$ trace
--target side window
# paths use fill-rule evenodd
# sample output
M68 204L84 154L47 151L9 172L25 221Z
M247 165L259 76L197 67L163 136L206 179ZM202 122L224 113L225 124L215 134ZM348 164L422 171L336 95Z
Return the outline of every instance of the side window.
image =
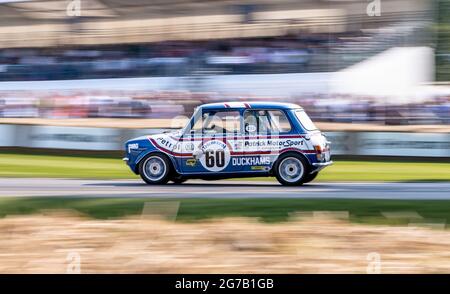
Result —
M195 122L192 129L196 135L202 133L207 135L222 134L235 134L240 133L240 115L239 111L207 111L202 114Z
M283 133L290 132L292 128L291 124L289 120L283 111L277 110L270 110L268 112L272 122L272 126L275 127L273 131L277 131L281 133Z
M246 110L244 113L244 123L245 133L250 134L266 134L270 128L270 122L267 115L266 116L266 111L262 110Z
M257 134L280 133L289 132L291 129L291 125L284 112L277 110L247 110L244 114L244 126L246 134Z

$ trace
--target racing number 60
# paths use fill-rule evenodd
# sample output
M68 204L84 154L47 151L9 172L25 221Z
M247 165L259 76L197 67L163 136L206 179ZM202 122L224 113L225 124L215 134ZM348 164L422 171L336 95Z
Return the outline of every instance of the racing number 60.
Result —
M207 167L211 168L215 166L218 167L224 167L225 163L225 155L224 150L207 150L205 154L205 162Z

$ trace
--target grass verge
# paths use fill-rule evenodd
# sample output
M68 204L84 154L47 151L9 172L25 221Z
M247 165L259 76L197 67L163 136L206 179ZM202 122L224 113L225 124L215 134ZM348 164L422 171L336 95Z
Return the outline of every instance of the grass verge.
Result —
M229 217L256 217L265 222L274 222L287 221L292 214L300 212L307 213L320 211L335 212L348 212L350 221L361 223L378 224L405 225L410 222L419 223L429 223L446 224L450 219L450 201L439 200L362 200L330 199L326 200L300 199L184 199L108 198L75 198L49 197L16 198L0 198L0 217L37 213L48 210L65 209L74 210L87 216L99 219L117 218L134 215L141 215L145 204L147 212L172 218L175 216L172 207L180 205L175 220L189 222L205 219ZM169 207L166 215L161 207ZM150 209L155 207L155 213Z

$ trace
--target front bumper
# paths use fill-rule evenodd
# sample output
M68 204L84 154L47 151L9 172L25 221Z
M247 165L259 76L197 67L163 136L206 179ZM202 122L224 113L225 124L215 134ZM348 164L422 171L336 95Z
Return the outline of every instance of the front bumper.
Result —
M313 168L311 172L312 173L318 172L328 166L332 165L333 163L333 161L329 160L331 161L324 162L312 163Z

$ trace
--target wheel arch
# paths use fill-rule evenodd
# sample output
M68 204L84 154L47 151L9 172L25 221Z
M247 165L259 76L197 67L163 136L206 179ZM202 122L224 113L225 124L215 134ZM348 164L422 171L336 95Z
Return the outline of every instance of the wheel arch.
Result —
M139 167L142 160L150 155L158 154L163 156L166 157L171 165L170 167L172 171L178 173L178 171L176 168L176 163L174 162L174 158L163 152L158 150L150 150L148 151L143 153L139 155L138 159L136 160L134 168L134 172L139 175Z
M281 152L276 158L273 162L271 168L270 173L272 173L273 175L274 169L281 158L290 154L296 155L302 157L308 164L308 168L310 169L312 168L312 164L310 160L305 154L300 151L302 150L295 151L297 150L286 150L288 151Z

